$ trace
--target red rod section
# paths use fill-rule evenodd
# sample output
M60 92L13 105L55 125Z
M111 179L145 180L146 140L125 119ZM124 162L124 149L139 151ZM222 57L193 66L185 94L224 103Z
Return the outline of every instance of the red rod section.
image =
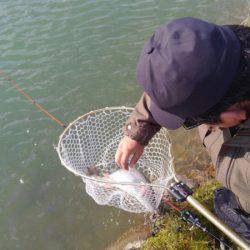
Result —
M167 204L177 211L180 212L182 209L174 205L174 204L164 197L161 199Z
M16 81L15 81L2 70L0 68L0 75L2 75L6 80L10 81L10 82L19 92L20 93L29 101L45 114L47 116L57 123L58 124L63 127L66 127L66 125L56 118L46 110L43 106L39 104L29 95L18 85Z

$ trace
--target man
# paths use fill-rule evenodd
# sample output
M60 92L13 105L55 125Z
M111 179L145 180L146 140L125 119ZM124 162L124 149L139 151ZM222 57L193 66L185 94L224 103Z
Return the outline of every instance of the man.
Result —
M140 56L137 67L137 79L145 91L124 128L124 136L119 145L116 155L116 162L127 170L129 165L134 166L142 154L145 147L153 136L163 126L169 129L177 129L182 126L187 129L198 127L201 138L211 157L216 170L216 177L224 187L215 191L215 213L244 238L250 243L250 118L250 28L239 25L220 26L194 18L188 17L175 20L158 28L145 45Z

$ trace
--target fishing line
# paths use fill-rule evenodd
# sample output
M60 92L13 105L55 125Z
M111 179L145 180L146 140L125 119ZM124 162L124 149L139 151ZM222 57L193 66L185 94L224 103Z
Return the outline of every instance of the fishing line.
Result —
M245 249L249 249L246 243L236 234L229 228L221 222L195 200L192 197L189 188L181 183L177 183L169 188L168 190L178 201L182 201L186 200L194 207L199 211L214 224L219 228L236 243L241 246ZM20 87L18 83L2 70L0 68L0 75L4 77L8 81L12 84L12 86L30 102L52 120L62 127L66 129L66 125L54 116L46 109L42 105L38 103ZM162 200L171 207L180 213L182 219L186 221L199 228L210 235L215 239L227 246L226 244L210 232L207 228L202 225L196 215L191 212L179 208L173 204L165 198ZM71 141L68 137L67 141L63 136L69 136L68 131L71 127L76 125L72 123L70 128L69 126L60 137L59 143L57 148L59 156L62 162L67 168L73 172L65 163L63 158L69 154L65 154L65 147L61 143ZM112 109L105 108L106 114L112 114ZM95 112L91 112L86 115L94 116L92 118L95 116ZM84 175L84 179L92 179L92 178ZM152 185L151 183L151 187L156 186L162 186L158 184ZM110 134L110 128L108 128L107 134ZM170 147L165 151L170 153ZM83 118L79 117L75 122ZM124 115L124 111L120 112ZM102 124L104 121L102 116L102 118ZM165 139L163 135L161 139ZM113 108L114 111L118 108ZM101 179L97 181L102 182ZM93 129L93 123L91 127ZM102 130L102 135L104 135L103 132ZM114 120L117 121L117 119Z
M38 103L29 95L21 88L19 84L8 75L1 69L0 70L0 75L1 75L8 81L12 84L12 86L16 88L18 92L22 95L31 103L38 109L41 111L52 120L62 127L66 128L66 125L54 116L40 104Z
M120 169L114 161L114 153L118 146L123 136L122 128L131 115L134 109L127 107L107 107L101 109L92 111L84 115L79 117L68 126L60 136L57 148L58 155L62 163L68 170L81 177L85 184L86 193L93 198L97 204L114 206L129 212L140 213L155 211L157 210L162 199L165 191L172 196L179 202L186 201L238 245L245 249L250 249L248 244L242 239L229 227L195 199L192 195L192 190L185 184L176 178L173 166L172 145L167 129L163 128L150 140L135 168L135 171L122 174ZM208 230L201 224L196 215L184 209L180 211L182 218L210 234Z

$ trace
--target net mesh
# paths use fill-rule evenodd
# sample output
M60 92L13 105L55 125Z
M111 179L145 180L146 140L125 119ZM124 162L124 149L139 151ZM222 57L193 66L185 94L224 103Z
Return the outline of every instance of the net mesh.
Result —
M90 112L71 123L61 136L58 145L57 150L62 163L65 167L77 175L81 176L86 185L86 191L99 205L109 205L117 207L130 212L140 213L154 210L158 207L167 184L174 176L172 165L171 144L167 130L163 128L153 137L140 159L134 168L129 171L121 170L119 166L115 163L115 154L119 143L123 136L122 127L130 115L133 109L124 107L113 107Z

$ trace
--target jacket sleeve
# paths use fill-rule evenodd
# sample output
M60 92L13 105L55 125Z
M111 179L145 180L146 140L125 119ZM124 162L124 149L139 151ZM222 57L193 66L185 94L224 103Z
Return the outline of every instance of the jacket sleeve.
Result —
M123 129L124 135L125 135L137 141L142 145L147 145L151 138L160 130L161 126L157 124L150 112L148 107L149 107L151 100L149 96L144 92L131 115L125 124L124 128Z
M208 125L204 124L203 124L198 127L199 134L202 142L208 152L214 166L216 166L218 159L219 153L224 142L225 141L224 136L222 130L218 129L219 128L214 129Z

